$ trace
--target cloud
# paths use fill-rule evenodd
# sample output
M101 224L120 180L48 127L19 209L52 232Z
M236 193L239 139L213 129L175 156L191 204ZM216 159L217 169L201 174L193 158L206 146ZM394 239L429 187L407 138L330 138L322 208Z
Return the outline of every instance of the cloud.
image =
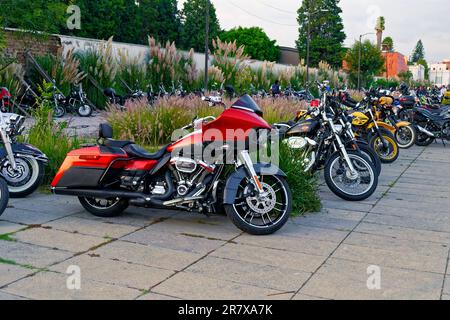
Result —
M425 48L428 61L439 61L450 58L450 20L448 16L448 0L341 0L345 30L347 36L346 45L351 45L358 38L360 34L374 31L370 23L378 14L386 17L386 27L385 36L390 36L394 39L396 50L406 55L410 55L418 40L422 38ZM222 28L229 29L238 26L261 26L271 38L276 39L279 45L293 47L298 36L296 13L302 1L294 0L279 0L275 1L267 0L213 0ZM374 36L368 36L369 39L374 39ZM181 7L184 1L179 1ZM278 9L271 8L272 5Z

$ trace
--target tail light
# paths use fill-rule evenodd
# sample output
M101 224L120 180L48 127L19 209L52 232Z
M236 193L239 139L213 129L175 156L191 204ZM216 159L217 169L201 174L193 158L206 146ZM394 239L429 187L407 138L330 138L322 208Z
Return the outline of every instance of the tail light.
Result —
M320 101L316 99L314 100L312 100L310 104L310 106L314 108L318 108L320 104Z

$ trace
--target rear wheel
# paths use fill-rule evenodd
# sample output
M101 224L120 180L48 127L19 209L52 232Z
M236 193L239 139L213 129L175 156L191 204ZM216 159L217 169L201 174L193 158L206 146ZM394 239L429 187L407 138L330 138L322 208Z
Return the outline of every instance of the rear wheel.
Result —
M261 176L260 181L264 191L263 195L259 195L254 186L248 179L244 179L239 186L236 202L232 205L225 205L225 211L230 219L238 228L247 233L254 235L266 235L273 234L284 226L288 220L292 209L292 196L291 191L285 179L281 177L273 176Z
M399 148L405 149L409 149L410 148L416 143L417 137L417 133L415 128L411 125L407 126L401 127L396 131L395 136L396 140L398 144Z
M419 131L418 136L416 140L416 145L424 147L431 145L435 140L435 138L431 137L428 135Z
M124 199L116 199L118 198L110 199L103 199L83 197L78 197L81 204L87 211L95 216L104 218L109 217L115 217L121 215L125 211L128 206L128 201Z

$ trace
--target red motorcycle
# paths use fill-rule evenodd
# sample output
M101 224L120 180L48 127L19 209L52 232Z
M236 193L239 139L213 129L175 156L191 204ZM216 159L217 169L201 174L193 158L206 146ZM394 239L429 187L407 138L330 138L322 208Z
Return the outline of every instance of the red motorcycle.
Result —
M212 117L197 119L183 130L195 130L173 143L165 146L153 155L130 141L121 141L113 140L112 128L106 124L100 125L100 136L97 145L70 152L52 183L52 189L55 194L77 196L85 209L94 215L102 217L116 216L122 213L129 205L195 211L208 215L225 211L228 216L237 227L250 234L259 235L272 234L281 228L288 220L292 207L292 198L290 189L286 181L286 175L275 165L264 163L254 163L250 155L252 148L262 146L262 140L258 138L262 133L271 131L271 126L262 118L263 114L260 108L250 96L245 95L227 109L216 119ZM214 98L203 98L211 104L220 103Z
M0 110L5 113L7 112L11 112L11 95L8 89L4 87L0 87Z

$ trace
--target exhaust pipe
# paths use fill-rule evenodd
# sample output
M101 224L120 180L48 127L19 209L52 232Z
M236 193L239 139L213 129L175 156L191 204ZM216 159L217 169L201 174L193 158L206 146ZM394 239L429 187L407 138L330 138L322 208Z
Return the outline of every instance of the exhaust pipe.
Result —
M417 129L421 132L429 136L430 137L435 138L435 135L429 131L422 127L418 125L417 124Z

